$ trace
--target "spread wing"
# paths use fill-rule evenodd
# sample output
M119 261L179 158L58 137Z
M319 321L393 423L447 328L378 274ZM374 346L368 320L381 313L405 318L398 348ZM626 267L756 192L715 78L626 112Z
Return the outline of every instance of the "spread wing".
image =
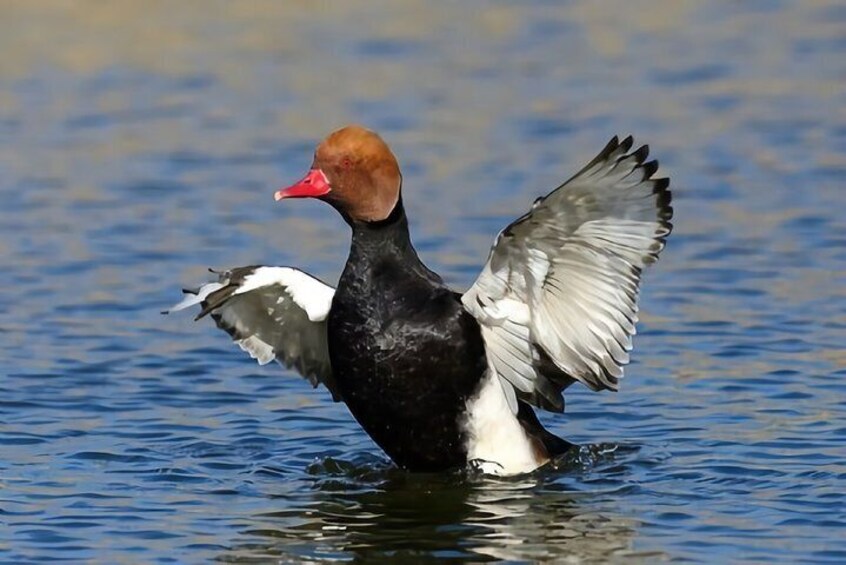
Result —
M185 299L164 313L182 310L198 304L202 307L195 320L210 315L218 327L226 331L241 348L263 365L275 359L284 366L295 369L315 386L322 382L330 391L334 400L339 401L340 397L332 373L328 351L326 320L332 301L334 289L304 272L288 267L251 266L238 268L219 273L219 281L207 283L194 291L187 290Z
M537 199L528 213L505 228L498 236L482 273L461 299L466 309L480 322L490 368L499 378L513 411L517 413L517 396L549 410L563 411L562 391L576 380L595 390L616 390L628 360L637 319L639 286L642 268L656 260L672 228L671 196L668 178L652 178L658 168L657 160L646 162L648 146L630 152L633 142L631 136L620 142L615 136L600 154L572 178L545 197Z

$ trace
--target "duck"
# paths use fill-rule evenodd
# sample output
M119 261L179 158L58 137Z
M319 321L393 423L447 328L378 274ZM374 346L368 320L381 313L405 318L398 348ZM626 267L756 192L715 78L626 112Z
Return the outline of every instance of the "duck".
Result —
M545 429L535 410L564 413L564 391L577 382L594 391L617 391L632 348L642 271L657 260L672 230L670 179L656 176L659 162L650 159L647 144L633 150L633 137L615 137L575 175L544 196L538 197L526 212L499 232L479 276L466 292L456 292L425 264L413 246L402 196L402 175L396 156L380 135L360 125L348 125L332 132L317 145L310 168L302 179L273 193L276 201L311 198L330 204L351 228L350 253L335 288L295 267L256 265L213 271L217 279L184 291L184 299L165 313L199 307L195 320L210 317L239 347L262 365L275 361L306 378L314 387L325 386L334 401L344 403L360 426L398 467L413 472L440 472L472 468L488 475L511 476L533 472L567 453L575 445Z

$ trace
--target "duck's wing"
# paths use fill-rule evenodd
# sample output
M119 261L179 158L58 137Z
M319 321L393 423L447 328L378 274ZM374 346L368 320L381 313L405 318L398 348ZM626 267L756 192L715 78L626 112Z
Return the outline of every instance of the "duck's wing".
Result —
M164 314L200 305L201 309L195 320L210 315L218 327L226 331L241 348L263 365L275 359L284 366L294 369L316 386L321 383L327 387L336 401L340 400L329 360L326 321L334 293L334 288L299 270L288 267L251 266L237 268L218 273L218 281L207 283L195 290L184 290L186 297Z
M630 152L634 141L629 137L620 142L616 136L586 167L551 193L535 201L530 211L504 229L497 237L485 267L473 285L462 297L463 306L480 322L490 369L498 375L513 411L517 413L517 396L549 410L563 411L562 390L577 380L594 390L616 390L629 356L637 319L639 286L642 268L656 260L672 228L671 196L668 178L653 178L658 168L657 160L646 162L648 146Z

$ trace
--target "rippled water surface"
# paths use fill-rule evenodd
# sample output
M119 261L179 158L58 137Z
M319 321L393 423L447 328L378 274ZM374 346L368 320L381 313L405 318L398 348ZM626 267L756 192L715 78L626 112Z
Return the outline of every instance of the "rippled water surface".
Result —
M846 7L837 1L666 2L344 2L317 7L304 2L5 2L0 10L0 443L0 560L7 562L288 562L338 560L574 561L845 562L846 544ZM646 274L635 354L620 394L568 390L566 415L545 419L552 431L586 446L553 468L512 480L406 474L393 468L340 405L277 366L258 367L206 321L160 316L159 310L179 299L179 287L206 280L205 268L263 263L297 265L329 281L337 280L348 245L348 230L334 212L319 202L272 203L271 191L305 172L316 139L353 120L382 131L400 158L415 241L424 259L459 289L474 280L496 232L540 194L574 172L616 133L649 143L675 187L676 229L657 267Z

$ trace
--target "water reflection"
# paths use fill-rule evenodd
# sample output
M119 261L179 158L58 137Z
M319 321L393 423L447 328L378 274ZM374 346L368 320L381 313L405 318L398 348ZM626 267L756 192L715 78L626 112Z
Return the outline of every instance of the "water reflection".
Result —
M410 474L393 468L389 462L364 455L353 462L328 458L311 466L313 496L307 506L260 513L253 517L254 524L242 532L244 540L220 557L223 561L259 561L270 558L286 561L305 561L352 556L354 560L404 563L435 560L510 561L568 559L583 562L605 562L613 558L648 558L660 554L636 551L633 546L637 522L620 516L614 510L596 511L596 498L608 496L608 491L586 492L573 487L571 476L626 463L638 450L629 448L622 451L623 457L614 456L617 446L588 446L527 477L502 479L456 473L447 475ZM282 506L289 506L288 494L278 496Z

